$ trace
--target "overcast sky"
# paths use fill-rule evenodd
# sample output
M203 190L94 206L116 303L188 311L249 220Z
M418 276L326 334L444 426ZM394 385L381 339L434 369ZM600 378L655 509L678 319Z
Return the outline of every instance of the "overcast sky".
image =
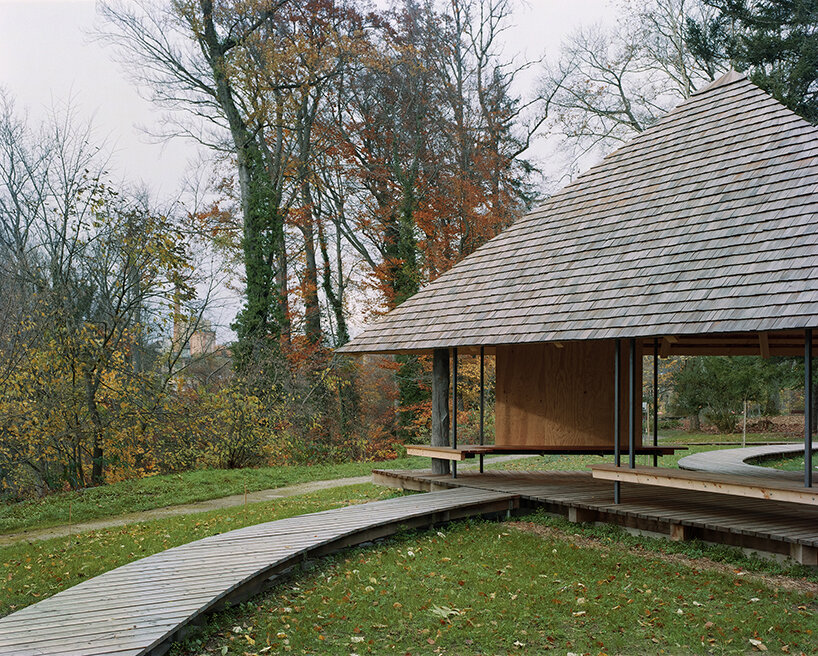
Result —
M179 139L163 144L153 143L141 128L157 123L161 115L131 84L123 67L114 61L110 48L88 37L96 19L94 0L0 0L0 85L10 91L21 109L26 107L35 118L53 104L63 103L71 97L82 118L92 116L100 137L106 137L115 148L113 163L114 173L134 181L144 180L160 197L175 196L187 164L197 158L196 145ZM507 32L506 55L519 52L532 59L544 54L555 54L562 38L580 24L611 20L613 0L518 0L514 27Z

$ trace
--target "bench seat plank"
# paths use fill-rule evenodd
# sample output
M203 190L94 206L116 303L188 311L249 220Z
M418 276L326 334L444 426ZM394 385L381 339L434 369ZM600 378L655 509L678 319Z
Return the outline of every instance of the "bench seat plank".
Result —
M731 474L709 473L664 468L642 467L631 468L605 464L589 465L594 478L598 479L706 492L811 505L818 505L818 488L807 488L797 482L768 477Z
M406 445L407 455L427 457L449 460L460 461L480 455L495 454L569 455L611 455L615 452L612 447L581 446L543 446L521 445L472 445L466 444L455 448L429 445ZM682 450L688 447L670 446L642 446L635 449L635 453L639 455L671 455L677 450ZM621 453L626 457L628 449L623 449Z

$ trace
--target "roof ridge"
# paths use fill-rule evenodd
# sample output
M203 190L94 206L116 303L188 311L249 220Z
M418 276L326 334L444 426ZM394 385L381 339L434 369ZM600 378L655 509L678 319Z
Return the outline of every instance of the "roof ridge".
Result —
M732 68L730 70L704 87L691 93L691 97L704 94L722 86L735 82L749 79L746 75Z

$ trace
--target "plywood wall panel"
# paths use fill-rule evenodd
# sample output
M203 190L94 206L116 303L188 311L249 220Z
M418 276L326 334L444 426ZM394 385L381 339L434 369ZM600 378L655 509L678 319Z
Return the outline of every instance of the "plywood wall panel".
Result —
M614 341L564 342L561 348L548 344L517 345L497 347L496 410L496 443L504 445L549 446L612 446L614 417ZM621 399L621 444L626 447L628 438L628 343L623 340L622 351ZM637 444L641 445L641 349L637 348Z

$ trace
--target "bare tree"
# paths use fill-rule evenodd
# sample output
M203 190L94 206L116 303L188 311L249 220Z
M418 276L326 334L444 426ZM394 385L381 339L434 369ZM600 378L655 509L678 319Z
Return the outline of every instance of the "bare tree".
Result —
M542 94L551 100L554 120L561 131L578 149L580 155L593 150L607 150L615 143L624 141L645 129L676 104L713 79L721 71L711 62L701 60L691 53L685 42L685 32L687 21L711 10L697 0L652 0L648 3L622 3L623 16L615 27L590 26L580 29L564 43L558 61L547 67L542 79Z
M144 345L142 335L162 335L169 299L175 289L186 306L195 298L185 235L174 221L140 203L124 188L113 189L105 180L104 171L108 162L103 150L94 145L92 125L77 121L70 108L55 112L40 130L31 129L15 115L12 105L6 98L0 118L0 249L4 256L0 270L7 313L0 322L0 395L4 402L0 420L0 452L5 464L25 464L45 482L54 468L73 485L86 484L85 469L90 462L90 482L102 483L110 424L119 416L116 407L125 397L133 409L134 396L162 382L133 361ZM128 397L127 388L133 384L135 393Z

